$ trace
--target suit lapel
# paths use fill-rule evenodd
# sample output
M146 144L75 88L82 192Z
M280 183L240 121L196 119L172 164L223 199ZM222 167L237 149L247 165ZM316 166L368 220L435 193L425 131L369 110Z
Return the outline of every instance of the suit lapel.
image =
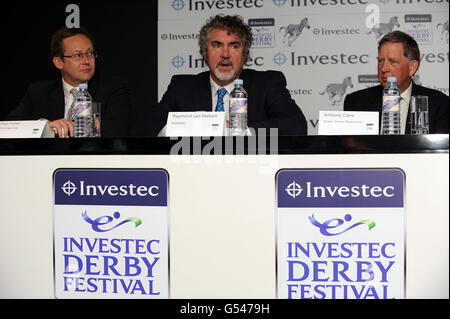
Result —
M198 93L192 92L195 103L194 106L197 110L202 111L211 111L213 106L212 105L212 95L211 90L210 75L209 70L200 74L198 89L199 91Z
M253 103L251 102L254 102L256 98L259 98L263 96L263 94L252 94L252 89L251 82L250 78L251 78L250 74L246 69L242 69L242 71L239 77L239 78L243 80L243 86L247 93L248 97L252 98L248 98L247 105L247 107L248 117L253 116L253 111L252 113L253 107ZM263 105L262 103L261 106Z
M377 111L379 115L379 134L381 134L382 117L383 109L383 89L382 85L378 85L377 88L375 96L373 96L372 103L372 109L373 111Z
M242 69L241 73L239 77L239 78L243 80L244 86L246 85L249 79L249 75L247 71L245 70L247 69Z
M410 110L412 97L415 95L418 95L418 91L417 93L418 88L416 84L413 82L412 81L412 85L411 96L409 102L407 113L406 126L405 130L405 134L409 134L411 133L410 126Z
M410 112L412 97L415 96L419 95L423 95L422 92L421 87L417 85L412 81L412 87L410 101L408 106L407 117L406 127L405 134L409 134L411 133L410 128ZM430 109L429 112L430 114Z
M99 96L100 92L100 86L101 76L100 72L96 72L94 75L88 83L88 91L91 96L93 100L93 102L97 102L101 101L101 97Z
M246 69L243 69L239 77L239 78L243 80L243 84L244 88L246 91L248 95L250 95L249 92L251 89L250 76L249 72L246 71Z
M56 119L60 119L64 117L65 106L65 102L63 88L62 81L63 80L59 79L55 81L55 84L50 93L49 105L45 107L47 108L48 106L48 111L49 113L48 118Z

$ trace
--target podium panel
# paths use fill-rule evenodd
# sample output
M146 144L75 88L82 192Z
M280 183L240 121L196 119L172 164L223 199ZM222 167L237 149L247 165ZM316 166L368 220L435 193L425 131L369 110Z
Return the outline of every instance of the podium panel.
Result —
M54 279L54 230L52 185L54 171L62 169L159 169L167 172L170 186L168 195L170 256L170 298L276 298L276 175L279 170L340 169L396 169L404 173L405 298L449 298L449 170L448 135L434 137L442 145L433 149L421 139L402 138L374 140L370 137L358 137L350 139L354 146L339 147L350 144L348 138L305 137L279 140L278 154L210 155L198 154L172 155L168 151L176 144L166 139L149 141L135 140L106 140L97 145L75 141L42 141L35 148L27 149L31 142L20 140L4 141L0 148L0 189L1 193L0 226L0 298L55 298ZM379 143L380 148L387 147L388 151L380 153L374 145ZM389 149L389 144L399 146L398 151ZM403 145L412 142L409 149ZM336 147L337 139L342 142Z

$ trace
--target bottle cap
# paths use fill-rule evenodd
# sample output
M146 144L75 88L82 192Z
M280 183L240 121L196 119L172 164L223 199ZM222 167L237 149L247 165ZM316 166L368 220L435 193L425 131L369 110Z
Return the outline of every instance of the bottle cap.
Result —
M241 79L236 79L235 81L234 79L234 84L237 85L243 85L243 80Z
M88 86L87 83L80 83L78 88L80 89L78 90L87 90Z
M388 77L388 81L387 79L388 83L390 83L396 82L396 77Z

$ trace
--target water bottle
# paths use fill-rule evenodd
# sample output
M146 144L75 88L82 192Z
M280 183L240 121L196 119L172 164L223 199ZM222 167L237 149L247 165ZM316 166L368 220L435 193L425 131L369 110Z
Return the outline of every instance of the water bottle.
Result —
M396 135L400 134L400 100L401 100L399 88L397 86L397 82L396 77L388 77L388 82L387 86L383 90L383 101L382 124L382 135Z
M247 93L243 87L243 80L237 78L234 82L234 88L230 94L229 105L230 127L230 132L232 136L241 136L246 135L247 127Z
M91 95L87 92L87 83L81 83L78 88L79 92L75 95L74 100L74 137L89 137L93 136L94 119L92 112L92 99Z

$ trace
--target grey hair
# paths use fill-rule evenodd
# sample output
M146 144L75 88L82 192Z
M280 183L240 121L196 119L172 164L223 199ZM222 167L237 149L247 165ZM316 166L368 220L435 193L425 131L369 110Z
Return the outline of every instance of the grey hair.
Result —
M416 60L420 63L420 50L418 45L416 41L409 35L401 31L394 31L385 35L379 42L378 47L378 51L385 42L390 42L403 43L404 55L409 61Z
M210 35L211 31L214 29L221 29L226 30L232 33L238 34L241 38L243 43L244 55L245 60L248 56L249 52L253 40L251 27L244 22L241 16L237 15L232 16L228 15L219 14L208 19L206 23L202 27L200 31L199 38L198 42L202 58L207 51L207 45Z

